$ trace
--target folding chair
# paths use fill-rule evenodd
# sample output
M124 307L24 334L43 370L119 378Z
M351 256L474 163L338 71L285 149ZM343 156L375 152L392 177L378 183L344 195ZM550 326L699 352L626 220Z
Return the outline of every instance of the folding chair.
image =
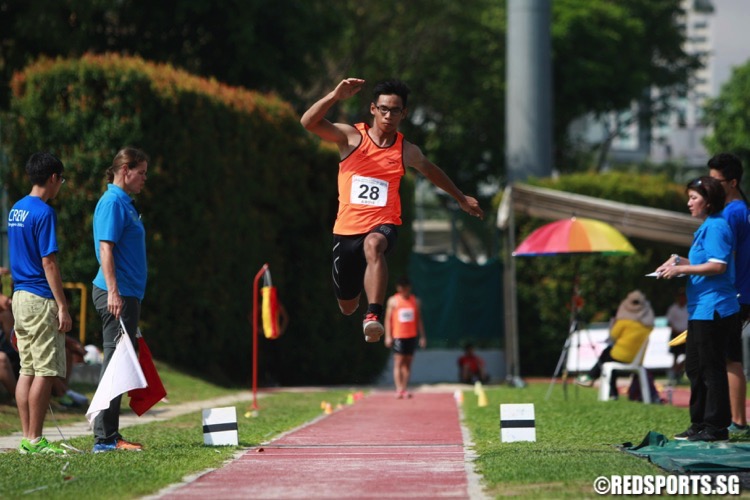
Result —
M638 374L639 381L643 403L649 404L652 403L651 392L646 368L642 364L648 343L647 337L642 344L637 354L631 363L624 363L611 361L603 363L602 368L602 374L600 380L599 394L598 398L601 402L610 400L610 382L615 372L629 372Z

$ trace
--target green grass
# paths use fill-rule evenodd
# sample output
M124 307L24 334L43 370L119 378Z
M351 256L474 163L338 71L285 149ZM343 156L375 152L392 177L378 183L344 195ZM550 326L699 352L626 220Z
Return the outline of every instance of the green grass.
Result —
M348 391L336 390L321 392L286 393L269 394L259 401L260 410L257 417L245 417L247 403L237 404L240 447L211 447L203 445L201 413L197 412L163 422L130 427L125 430L128 439L144 443L148 450L142 453L128 452L97 454L88 453L68 455L64 457L22 455L16 452L0 455L0 498L55 498L65 499L134 498L155 492L168 485L181 481L186 475L219 466L241 448L255 446L283 432L321 415L320 401L344 402ZM70 440L71 445L83 450L90 450L94 439L87 437Z
M173 369L164 363L159 362L155 362L156 366L166 390L168 393L168 399L172 405L190 401L203 400L222 396L234 393L238 390L248 390L252 388L248 387L226 388L209 383L197 378Z
M615 446L626 442L639 443L650 430L657 431L671 438L673 434L684 430L690 424L687 409L663 405L646 405L621 399L617 401L597 402L597 390L568 386L568 400L564 400L562 385L558 383L553 390L549 401L545 401L548 384L532 384L523 389L504 387L487 389L488 406L478 408L476 395L466 391L464 406L465 423L469 429L478 455L476 466L489 493L495 497L512 495L530 498L567 498L596 497L592 487L593 480L601 475L644 474L657 475L666 473L646 461L618 450ZM537 442L502 443L500 439L499 408L500 403L534 403Z

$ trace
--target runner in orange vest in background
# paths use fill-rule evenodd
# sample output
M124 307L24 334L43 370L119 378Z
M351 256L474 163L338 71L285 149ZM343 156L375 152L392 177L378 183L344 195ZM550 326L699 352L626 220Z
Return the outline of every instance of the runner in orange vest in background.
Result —
M393 349L394 356L393 363L393 376L396 389L396 397L400 399L413 397L407 390L411 372L411 366L418 341L421 348L426 348L426 337L421 315L420 301L411 291L411 285L407 277L401 277L396 284L397 293L388 299L385 315L385 346Z
M406 165L415 168L434 184L445 191L457 201L462 210L481 218L483 213L476 199L463 194L440 168L428 160L417 146L405 140L398 130L399 124L407 115L408 86L397 80L384 81L375 85L369 111L373 118L373 125L361 123L354 126L342 123L333 123L325 119L325 115L335 103L353 96L361 90L366 81L356 78L348 78L341 81L334 90L312 105L302 116L300 122L309 131L338 146L341 159L338 178L339 208L334 228L333 261L333 277L335 292L340 309L344 315L352 315L359 306L361 292L363 287L369 304L362 324L366 342L377 342L383 334L383 307L387 286L387 269L386 254L393 250L397 236L397 226L401 225L399 187Z

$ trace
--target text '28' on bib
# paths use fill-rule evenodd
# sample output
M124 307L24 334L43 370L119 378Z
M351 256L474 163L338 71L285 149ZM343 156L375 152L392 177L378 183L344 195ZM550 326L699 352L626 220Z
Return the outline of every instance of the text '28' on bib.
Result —
M355 204L383 207L387 205L389 182L375 178L354 175L351 182L350 203Z

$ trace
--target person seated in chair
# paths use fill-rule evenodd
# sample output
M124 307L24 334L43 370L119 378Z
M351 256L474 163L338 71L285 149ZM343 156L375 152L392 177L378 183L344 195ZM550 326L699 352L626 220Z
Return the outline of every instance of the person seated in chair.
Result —
M477 381L484 383L488 382L489 377L485 370L483 359L475 354L473 349L473 345L468 342L465 346L464 355L458 359L459 375L460 382L471 384Z
M628 294L619 306L610 333L610 344L601 354L597 362L587 374L580 375L576 380L577 384L589 387L593 385L593 381L599 378L602 372L602 365L607 362L632 363L644 343L648 341L648 337L653 329L655 315L650 303L642 292L637 289ZM616 372L610 379L610 400L618 397Z

